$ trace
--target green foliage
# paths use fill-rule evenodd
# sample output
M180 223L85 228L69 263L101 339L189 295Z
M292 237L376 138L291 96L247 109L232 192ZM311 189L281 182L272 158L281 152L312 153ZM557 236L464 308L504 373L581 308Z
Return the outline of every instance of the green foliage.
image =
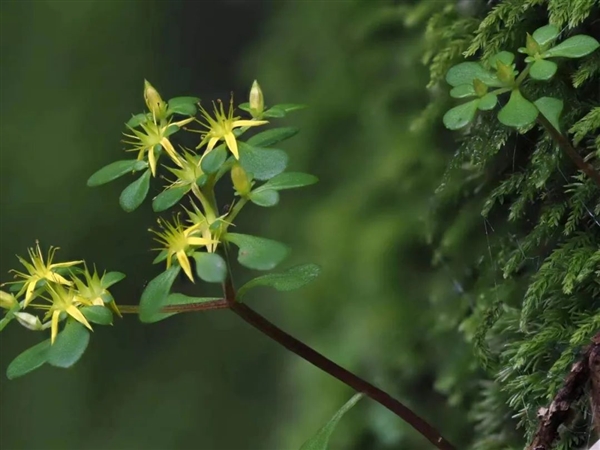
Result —
M194 256L196 264L196 272L201 279L207 282L218 283L222 282L226 279L227 273L227 265L224 259L219 255L214 253L196 252Z
M11 380L24 375L40 367L46 363L48 359L48 352L50 348L50 338L29 348L16 357L9 365L7 369L7 378Z
M152 323L156 315L167 302L172 284L182 268L178 265L176 265L163 272L150 281L144 290L140 300L140 308L139 317L142 322Z
M56 367L69 368L79 360L85 351L88 345L90 337L89 331L80 323L74 320L69 320L66 324L62 332L59 333L54 344L49 348L47 356L47 362ZM105 307L98 308L108 311Z
M272 270L288 256L290 249L285 245L273 240L247 235L235 233L229 233L224 237L227 241L232 243L239 247L238 260L241 264L249 268L257 270Z
M301 446L300 450L327 450L329 447L329 441L332 434L338 424L344 415L362 398L363 394L355 394L347 403L343 405L329 421L318 431L316 435L311 438Z
M150 170L146 170L137 180L133 182L123 190L119 199L119 202L124 211L131 212L138 208L142 204L148 193L150 184L150 176L151 178Z
M91 187L98 186L104 184L120 177L128 173L142 170L148 167L146 161L128 160L122 160L113 162L99 170L90 177L87 182L87 185Z
M237 295L238 300L242 298L248 290L260 286L266 286L271 287L279 291L289 291L298 289L309 283L318 277L321 271L320 267L314 264L305 264L290 268L284 272L267 274L253 279L248 282L239 288Z

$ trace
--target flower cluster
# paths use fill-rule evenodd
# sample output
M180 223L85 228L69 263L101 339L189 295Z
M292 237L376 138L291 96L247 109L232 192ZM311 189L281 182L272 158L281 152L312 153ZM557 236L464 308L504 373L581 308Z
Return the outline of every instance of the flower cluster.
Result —
M0 290L0 307L6 310L6 314L0 322L0 331L13 319L30 330L40 330L51 329L50 345L55 344L59 330L59 324L64 321L75 321L92 331L90 322L104 325L112 323L112 312L121 315L108 288L122 279L124 275L118 272L109 272L100 276L96 270L90 272L83 261L53 262L57 248L51 246L45 258L38 242L34 248L29 249L29 261L18 256L24 271L12 270L17 280L1 284L8 287L8 291ZM35 313L36 309L45 312L41 318Z

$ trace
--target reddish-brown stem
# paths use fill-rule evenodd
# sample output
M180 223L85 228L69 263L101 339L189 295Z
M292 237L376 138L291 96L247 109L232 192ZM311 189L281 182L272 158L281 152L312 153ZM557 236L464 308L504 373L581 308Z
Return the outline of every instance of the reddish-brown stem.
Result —
M600 172L596 171L592 165L586 162L583 158L571 144L569 140L554 127L544 115L540 113L537 119L540 125L542 125L548 133L580 170L593 180L600 186Z
M364 394L394 413L410 425L435 446L438 450L455 450L454 446L443 437L440 432L406 406L385 392L335 363L305 344L279 328L245 304L235 301L235 293L232 283L228 280L224 286L225 294L231 310L252 326L284 347L355 390Z
M166 313L171 313L190 312L214 310L221 309L225 309L229 308L228 302L224 299L220 299L211 301L186 304L171 305L163 307L159 312ZM119 305L120 312L128 314L132 313L136 314L139 313L139 305Z

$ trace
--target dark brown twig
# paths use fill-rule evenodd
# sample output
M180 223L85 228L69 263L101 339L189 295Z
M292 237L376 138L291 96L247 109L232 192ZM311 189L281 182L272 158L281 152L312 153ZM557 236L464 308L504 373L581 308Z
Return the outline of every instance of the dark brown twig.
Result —
M600 173L594 169L592 165L586 162L583 158L571 144L569 140L554 127L543 114L539 113L537 120L541 126L542 125L552 138L575 164L577 167L600 186Z
M444 438L437 429L432 426L410 409L385 392L335 363L305 344L279 328L245 304L235 301L235 292L232 284L228 278L224 286L225 294L230 306L231 310L252 326L284 347L360 393L364 394L394 413L410 425L435 446L438 450L455 450L455 447Z
M593 339L591 345L586 348L580 360L575 363L568 374L562 387L554 398L549 407L541 409L538 414L540 422L538 429L528 450L550 450L559 436L558 429L570 416L572 406L581 396L592 372L590 365L591 360L596 354L596 358L600 356L600 331Z

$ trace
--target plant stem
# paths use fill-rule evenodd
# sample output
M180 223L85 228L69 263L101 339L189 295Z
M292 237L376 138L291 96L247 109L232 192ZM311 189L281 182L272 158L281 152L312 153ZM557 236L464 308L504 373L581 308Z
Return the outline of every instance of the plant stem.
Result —
M592 165L586 162L572 145L569 140L554 127L543 114L539 113L537 119L538 123L545 128L545 129L552 138L575 164L577 167L600 186L600 173L594 169Z
M443 437L440 432L406 406L385 392L335 363L305 344L279 328L245 304L235 300L235 292L231 282L229 278L224 284L225 295L231 310L252 326L284 347L360 393L364 394L394 413L410 425L433 444L438 450L455 450L454 446Z

